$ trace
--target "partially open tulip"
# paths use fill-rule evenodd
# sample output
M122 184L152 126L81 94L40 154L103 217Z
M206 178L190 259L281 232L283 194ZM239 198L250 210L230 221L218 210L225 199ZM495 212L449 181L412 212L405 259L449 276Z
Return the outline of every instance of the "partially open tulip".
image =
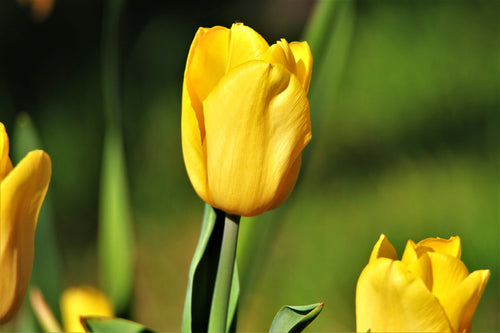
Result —
M61 296L60 300L61 314L65 332L86 332L80 322L80 317L90 316L107 317L114 317L114 312L113 307L106 295L96 288L89 286L81 286L79 287L71 287L66 289Z
M256 31L238 22L229 29L223 27L201 28L197 31L189 52L184 75L182 102L182 143L184 159L188 175L195 190L205 202L228 213L245 216L254 216L279 206L289 195L297 179L301 163L301 152L311 139L310 111L307 96L312 68L312 55L307 42L288 42L283 39L270 46Z
M0 324L8 321L17 311L23 300L31 274L34 254L34 236L39 212L48 188L51 175L51 160L45 152L38 150L30 152L14 169L9 156L9 141L4 125L0 122Z
M489 270L480 270L469 273L464 263L460 260L461 252L460 238L456 236L449 239L429 238L416 244L410 239L407 244L401 260L397 259L396 251L385 235L381 235L373 250L368 264L359 277L356 294L356 323L358 332L365 332L369 329L373 332L470 332L473 315L490 275Z

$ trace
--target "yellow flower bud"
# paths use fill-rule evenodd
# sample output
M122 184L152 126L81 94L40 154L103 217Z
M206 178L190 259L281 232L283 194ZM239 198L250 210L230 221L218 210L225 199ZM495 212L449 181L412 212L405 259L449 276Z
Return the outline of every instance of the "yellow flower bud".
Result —
M312 55L307 42L293 42L289 44L283 39L270 46L256 31L238 22L229 29L223 27L201 28L197 31L189 52L184 75L182 102L182 144L184 160L189 178L196 192L205 202L230 214L246 216L254 216L277 207L288 197L297 179L301 162L301 152L311 139L311 129L309 103L307 97L312 68Z
M359 277L356 292L356 323L358 332L365 332L369 329L373 332L470 332L473 315L490 275L489 270L480 270L469 273L464 263L460 260L461 250L460 238L456 236L449 239L429 238L415 244L412 240L408 241L401 261L397 259L396 251L384 235L381 235L373 250L368 264Z
M86 332L80 322L80 317L90 316L109 317L114 317L114 311L111 303L104 293L93 287L89 286L81 286L68 288L62 293L60 300L61 313L64 330L67 332Z
M22 302L27 288L31 273L34 254L34 235L40 209L48 188L51 175L51 161L49 156L41 150L31 151L14 169L9 156L9 141L4 125L0 122L0 324L8 321L16 313Z

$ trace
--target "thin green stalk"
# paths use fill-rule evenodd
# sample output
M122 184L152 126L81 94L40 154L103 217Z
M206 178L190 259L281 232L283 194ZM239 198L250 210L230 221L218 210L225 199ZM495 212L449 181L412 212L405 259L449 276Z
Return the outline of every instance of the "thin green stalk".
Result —
M237 243L240 216L226 215L224 229L224 231L215 284L210 313L208 332L211 333L219 333L226 332L226 325L229 300L233 275L233 270L235 263Z

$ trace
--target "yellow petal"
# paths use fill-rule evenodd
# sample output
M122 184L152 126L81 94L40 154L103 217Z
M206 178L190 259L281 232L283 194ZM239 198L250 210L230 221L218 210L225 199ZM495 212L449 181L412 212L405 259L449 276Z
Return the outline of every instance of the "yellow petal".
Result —
M295 73L307 93L309 89L310 82L312 71L313 59L311 51L309 46L307 42L293 42L289 44L289 45L294 57L296 64L296 71Z
M430 259L428 255L425 254L415 260L410 262L407 266L408 271L412 273L416 276L420 278L429 290L432 291L433 281L433 276L432 265ZM415 256L416 258L416 253Z
M212 28L200 28L197 32L189 50L184 77L184 81L194 108L199 114L201 111L201 104L225 73L228 60L228 55L230 36L230 31L224 27L217 26ZM201 113L198 117L202 117Z
M232 25L231 29L228 60L226 70L228 72L237 66L246 62L254 60L261 59L263 54L266 52L269 46L265 39L253 29L244 25L241 23L236 23Z
M114 317L114 311L112 305L104 293L95 288L88 286L82 286L80 287L72 287L65 290L61 296L60 300L61 314L64 328L66 332L85 332L81 324L80 319L81 316L91 316Z
M383 234L381 234L371 253L371 255L369 261L370 263L379 258L383 257L395 260L397 260L397 255L396 251L391 243L388 241L387 237Z
M433 280L432 285L432 293L440 300L451 294L455 294L458 286L469 274L469 273L465 265L461 260L449 255L440 253L428 252L426 254L430 260Z
M202 102L224 74L227 66L230 35L230 29L217 26L212 28L200 28L196 34L189 51L184 77L182 97L182 111L181 130L183 155L188 175L193 186L198 195L206 202L210 202L210 196L207 189L206 160L203 145L205 138L205 129Z
M11 161L9 157L9 141L5 128L5 126L0 121L0 183L12 169L12 165Z
M490 270L481 270L479 271L475 271L462 281L459 286L455 289L454 293L449 293L448 296L441 299L442 305L445 309L450 322L455 332L470 332L473 315L483 292L490 275Z
M439 303L419 278L407 271L406 267L402 262L384 258L380 258L367 265L359 277L356 293L356 324L358 332L366 332L369 328L373 332L451 332L450 327L444 311Z
M423 252L431 251L440 253L447 254L456 258L460 259L461 255L461 241L459 236L455 236L448 239L434 238L428 238L423 240L416 244L416 250L419 254Z
M184 161L189 178L196 192L205 202L210 203L210 194L208 190L205 151L202 137L201 136L200 126L195 112L192 106L186 87L185 81L183 86L182 101L181 132L183 156ZM203 133L205 132L203 124Z
M418 255L416 251L416 245L412 240L408 240L404 251L403 254L401 261L407 265L409 265L415 261L418 260Z
M206 134L207 172L209 188L214 206L229 213L245 216L257 215L275 206L282 199L284 191L289 193L295 182L297 170L296 164L302 150L311 139L309 104L303 88L297 78L282 66L259 61L252 61L235 68L226 75L204 102ZM295 177L289 177L292 172Z
M275 44L274 44L269 47L266 52L263 56L263 60L267 62L274 63L278 63L282 65L290 71L290 73L295 74L296 72L296 66L294 56L289 46L289 45L285 39L282 39Z
M49 184L51 173L51 162L49 157L45 152L38 150L29 153L7 176L0 185L0 270L1 274L0 285L0 323L8 321L18 309L24 297L31 273L34 251L34 236L38 215Z

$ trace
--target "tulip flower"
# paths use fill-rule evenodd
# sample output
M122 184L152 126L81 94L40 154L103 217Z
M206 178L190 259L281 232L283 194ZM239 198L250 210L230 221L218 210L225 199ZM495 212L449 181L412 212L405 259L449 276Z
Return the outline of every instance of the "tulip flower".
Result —
M301 152L311 139L310 111L307 96L312 68L312 55L307 42L288 42L282 39L271 46L254 30L237 22L229 29L223 27L203 28L198 29L190 48L184 75L182 102L182 144L184 160L189 178L197 194L207 203L230 214L244 216L254 216L277 207L288 197L297 179L301 163Z
M449 239L429 238L415 244L412 240L408 241L401 260L397 259L396 251L385 235L381 235L373 250L368 264L362 272L357 283L356 298L356 323L358 332L365 332L369 329L373 332L470 332L473 315L490 275L489 270L480 270L469 273L464 263L460 260L461 252L460 238L456 236Z
M34 254L34 235L40 209L48 188L51 175L51 160L45 152L37 150L31 152L14 168L9 157L9 141L4 125L0 122L0 324L9 321L17 311L21 304L27 288L31 273Z
M27 5L31 7L31 11L34 19L41 22L42 21L48 18L54 6L54 1L56 0L18 0L18 3L23 6Z
M89 286L82 286L80 287L72 287L65 290L61 296L60 301L61 313L64 330L67 332L86 332L80 322L80 317L88 316L113 317L114 313L113 307L106 295L96 288Z

